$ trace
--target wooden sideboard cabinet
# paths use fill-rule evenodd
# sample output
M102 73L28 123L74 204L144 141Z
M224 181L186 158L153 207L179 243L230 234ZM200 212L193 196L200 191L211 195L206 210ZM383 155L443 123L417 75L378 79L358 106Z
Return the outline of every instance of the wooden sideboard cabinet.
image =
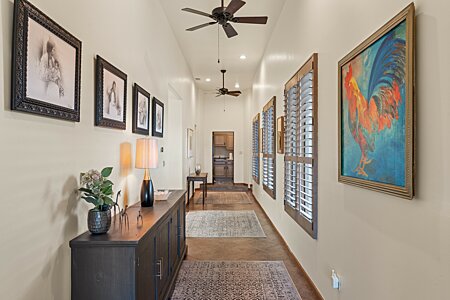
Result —
M119 217L113 217L111 228L107 234L101 235L93 235L87 232L70 241L71 253L71 300L79 300L124 299L153 300L168 299L172 293L176 277L182 262L187 252L185 225L186 208L185 203L186 191L171 191L168 201L155 201L154 207L141 207L139 203L130 207L127 211L129 222L129 226L124 223L120 224ZM137 218L141 210L142 221Z

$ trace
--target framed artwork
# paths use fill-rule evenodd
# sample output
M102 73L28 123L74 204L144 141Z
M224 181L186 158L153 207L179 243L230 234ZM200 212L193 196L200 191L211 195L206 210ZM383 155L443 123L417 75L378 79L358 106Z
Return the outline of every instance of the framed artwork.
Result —
M160 101L154 97L152 99L152 136L159 137L163 138L164 120L164 104Z
M284 135L285 131L284 126L284 116L280 116L282 117L277 118L277 153L282 154L284 154Z
M339 168L338 181L408 199L414 196L414 60L414 10L414 3L410 5L339 62Z
M133 89L133 119L132 132L135 133L145 135L149 135L150 121L149 123L150 115L150 94L145 90L137 84L135 82Z
M187 158L192 158L193 156L193 133L194 133L193 129L189 128L187 130Z
M96 64L96 98L95 121L95 125L105 127L120 129L126 130L127 79L127 75L118 69L101 57L97 55Z
M27 1L23 0L16 0L14 7L14 20L12 72L12 90L11 109L65 120L80 122L81 52L83 43Z

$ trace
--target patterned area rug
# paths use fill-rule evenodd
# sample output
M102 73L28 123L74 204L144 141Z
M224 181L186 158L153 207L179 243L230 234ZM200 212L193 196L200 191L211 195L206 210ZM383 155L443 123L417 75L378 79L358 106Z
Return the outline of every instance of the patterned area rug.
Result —
M247 194L248 193L242 192L209 192L207 196L207 198L205 198L205 204L223 205L242 204L250 204L252 203L250 199ZM198 198L196 199L195 203L198 204L202 204L202 194L200 193Z
M226 300L237 299L260 300L302 300L294 285L290 276L283 262L281 261L269 261L263 262L243 261L225 262L217 261L213 262L203 261L184 261L180 270L171 300L185 300L189 299L204 300Z
M188 213L186 217L186 225L187 237L217 238L228 237L266 237L255 212L253 210L243 211L230 211L212 210L210 211L193 211Z
M239 184L227 183L214 183L216 184L209 185L207 186L208 192L210 191L214 191L233 192L244 192L248 191L248 186ZM203 186L201 183L200 187L200 191L202 190L202 186Z

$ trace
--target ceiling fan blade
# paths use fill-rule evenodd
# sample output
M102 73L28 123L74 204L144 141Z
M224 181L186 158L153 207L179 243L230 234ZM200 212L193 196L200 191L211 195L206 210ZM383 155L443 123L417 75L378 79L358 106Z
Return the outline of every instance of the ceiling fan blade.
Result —
M240 95L241 95L241 91L229 91L227 94L231 96L235 96L236 97Z
M237 17L233 18L232 22L238 23L257 24L266 24L268 20L268 17L266 16L264 17Z
M212 18L213 16L211 14L200 11L194 9L188 8L183 8L182 11L188 12L204 16Z
M225 13L230 13L228 14L232 15L236 12L243 6L247 3L241 0L232 0L227 7L225 11Z
M208 26L218 23L216 22L210 22L208 23L203 24L190 28L186 29L186 31L194 31Z
M228 23L222 26L228 38L231 38L237 35L238 35L238 34L234 28L231 24Z

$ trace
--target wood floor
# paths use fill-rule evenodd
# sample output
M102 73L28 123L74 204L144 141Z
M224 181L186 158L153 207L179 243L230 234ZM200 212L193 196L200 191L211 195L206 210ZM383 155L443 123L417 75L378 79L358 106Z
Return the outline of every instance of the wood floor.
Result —
M270 261L283 260L303 300L311 300L322 299L316 292L314 288L297 265L295 260L292 256L273 226L261 208L256 202L251 193L248 193L252 203L248 204L204 204L196 204L197 198L203 195L197 191L189 203L188 210L255 210L267 238L187 238L188 250L187 260L235 260L258 261ZM224 192L220 194L231 194L234 192ZM221 195L223 198L227 195Z

